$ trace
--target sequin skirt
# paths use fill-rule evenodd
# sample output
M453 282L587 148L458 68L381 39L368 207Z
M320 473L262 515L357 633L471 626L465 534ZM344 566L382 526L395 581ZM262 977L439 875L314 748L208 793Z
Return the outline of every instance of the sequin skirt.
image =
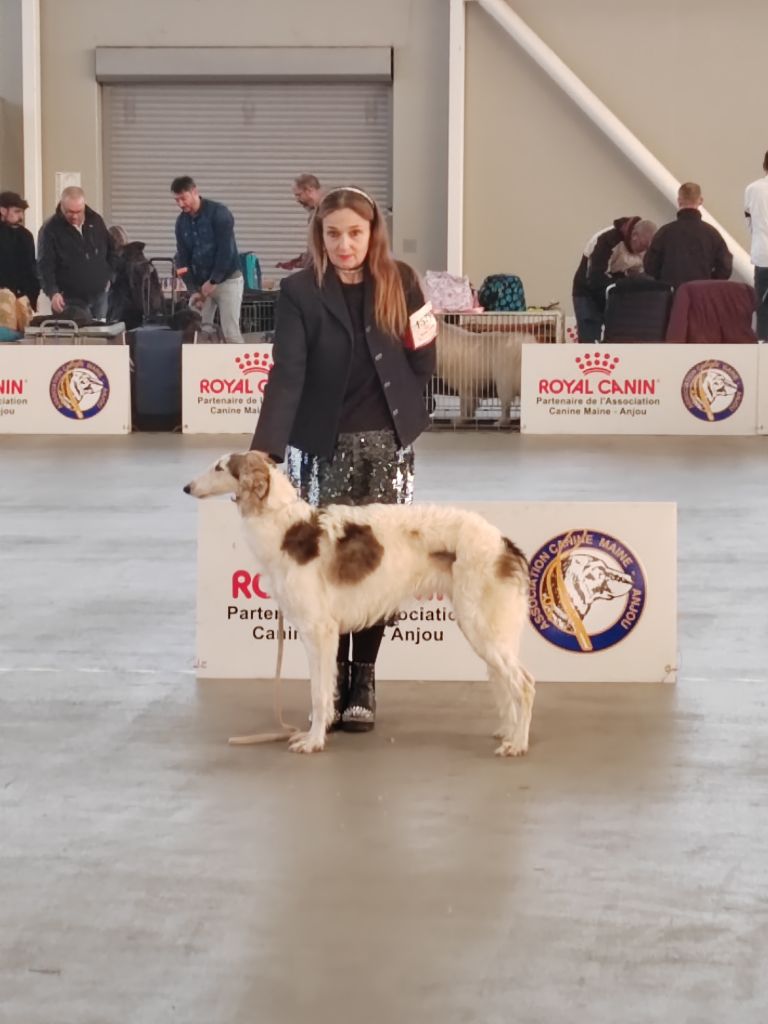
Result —
M399 448L394 431L381 430L343 434L339 435L335 452L331 460L288 446L285 463L287 474L304 499L313 506L320 507L330 504L363 505L372 503L395 504L410 504L413 498L414 456L412 447Z

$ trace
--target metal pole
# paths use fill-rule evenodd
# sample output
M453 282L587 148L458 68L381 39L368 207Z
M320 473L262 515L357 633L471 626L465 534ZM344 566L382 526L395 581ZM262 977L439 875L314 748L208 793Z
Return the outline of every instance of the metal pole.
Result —
M447 222L447 254L446 265L448 272L461 275L463 268L464 165L465 91L465 47L466 23L465 0L450 0L449 91Z
M30 205L25 218L26 226L35 236L43 221L42 154L41 97L40 6L40 0L21 0L22 28L22 82L24 183L25 197Z

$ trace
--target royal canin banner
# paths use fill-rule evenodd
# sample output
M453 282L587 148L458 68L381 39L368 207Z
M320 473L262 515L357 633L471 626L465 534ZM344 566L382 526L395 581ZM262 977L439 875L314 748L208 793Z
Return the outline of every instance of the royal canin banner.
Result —
M758 432L758 359L761 347L754 345L603 344L599 345L528 345L523 347L521 402L521 430L526 433L547 434L751 435Z
M182 357L182 420L184 433L253 433L261 407L265 385L272 366L272 343L259 343L245 345L223 344L206 344L184 345Z
M676 505L669 503L551 503L473 503L460 505L487 517L521 548L530 562L529 618L522 645L522 660L539 681L584 682L674 682L677 662L677 574ZM262 575L247 545L239 512L232 501L212 499L200 503L198 544L197 643L196 670L199 678L273 678L280 625L277 605L271 600L269 579ZM435 593L401 607L386 629L376 671L381 680L484 680L486 667L472 651L455 622L447 596ZM290 622L283 623L285 646L283 672L285 678L307 678L307 664L301 640Z
M129 349L122 345L26 345L15 343L0 346L0 433L28 434L105 435L131 433Z

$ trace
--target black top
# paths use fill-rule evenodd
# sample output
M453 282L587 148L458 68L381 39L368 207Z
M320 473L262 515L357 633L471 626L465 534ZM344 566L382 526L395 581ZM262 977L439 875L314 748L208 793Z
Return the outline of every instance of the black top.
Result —
M692 208L683 208L678 212L676 220L659 228L644 258L644 271L652 277L676 288L683 283L696 280L729 279L732 269L733 257L720 233L711 225L703 221L699 211Z
M606 290L609 285L624 277L624 273L609 273L609 267L614 251L622 242L629 250L629 243L633 229L640 219L636 216L615 219L613 226L600 233L592 240L594 244L584 252L573 280L572 295L591 297L601 310L605 307Z
M100 215L86 205L84 222L81 231L67 222L59 205L56 212L42 227L38 239L38 269L43 291L50 297L61 292L68 302L80 301L87 305L99 297L106 289L112 277L116 259L114 244Z
M283 460L286 443L317 456L329 457L333 454L353 368L356 332L342 286L334 269L329 266L319 286L313 269L304 270L283 279L277 304L273 355L274 359L251 447ZM430 422L423 393L435 365L435 343L413 351L405 347L402 340L377 328L374 315L373 281L366 268L363 290L364 338L395 433L401 447L410 444ZM416 273L405 264L397 262L409 315L424 305L424 298ZM366 429L375 429L366 417Z
M341 434L373 430L393 429L393 422L366 338L364 305L365 289L364 282L341 285L353 328L353 343L350 368L343 400L338 430Z

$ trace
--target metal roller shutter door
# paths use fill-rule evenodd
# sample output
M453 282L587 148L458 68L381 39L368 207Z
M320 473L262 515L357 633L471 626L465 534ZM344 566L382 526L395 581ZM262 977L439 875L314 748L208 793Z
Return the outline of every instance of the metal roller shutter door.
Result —
M324 186L346 182L366 188L386 209L391 206L391 85L383 83L348 81L308 83L141 83L103 86L105 213L109 223L124 226L129 238L146 241L148 255L173 255L176 211L169 184L179 174L191 174L203 195L224 203L234 212L239 249L255 251L267 276L275 273L275 262L297 255L306 248L307 217L291 197L292 179L301 172L316 173Z

